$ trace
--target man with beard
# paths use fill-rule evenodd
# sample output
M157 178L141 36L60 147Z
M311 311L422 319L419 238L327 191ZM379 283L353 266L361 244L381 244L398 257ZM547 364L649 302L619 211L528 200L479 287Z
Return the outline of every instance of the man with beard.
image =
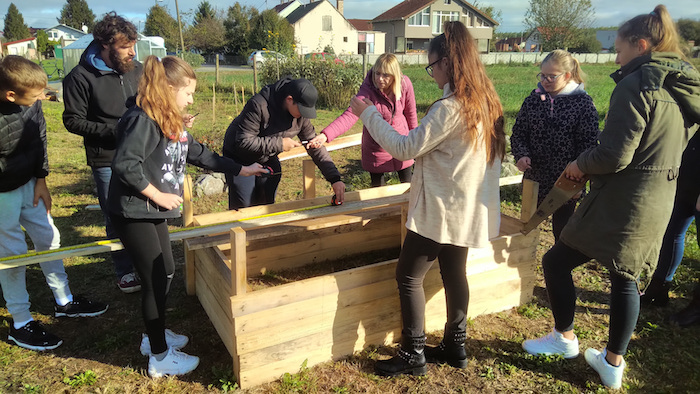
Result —
M65 103L63 122L68 131L83 137L86 151L87 163L91 168L96 185L99 202L104 215L108 239L118 238L106 213L108 191L111 175L111 165L116 146L116 130L117 122L134 100L143 65L134 59L135 53L134 47L137 39L137 30L135 26L114 12L110 12L96 24L93 33L94 39L82 55L79 63L63 80L63 95ZM126 252L122 250L111 254L117 277L117 285L123 292L128 293L139 291L141 286L138 278L135 274L133 264Z

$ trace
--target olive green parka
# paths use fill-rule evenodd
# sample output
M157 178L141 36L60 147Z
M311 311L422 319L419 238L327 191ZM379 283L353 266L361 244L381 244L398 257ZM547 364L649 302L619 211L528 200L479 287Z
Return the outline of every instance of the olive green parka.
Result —
M678 173L683 151L700 124L700 73L674 53L653 53L634 59L610 76L618 83L611 96L609 110L604 128L599 137L599 144L579 155L577 163L581 171L589 175L591 192L582 202L561 234L561 241L629 279L638 280L642 272L649 274L655 269L663 236L672 211Z

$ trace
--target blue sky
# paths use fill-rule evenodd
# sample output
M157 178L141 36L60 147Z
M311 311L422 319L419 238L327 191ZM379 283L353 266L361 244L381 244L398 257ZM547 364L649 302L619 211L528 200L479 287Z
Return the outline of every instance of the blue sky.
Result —
M22 14L27 25L33 27L48 28L57 24L57 19L66 0L0 0L0 26L4 26L4 17L10 4L14 2ZM651 12L659 1L633 0L591 0L597 16L594 26L617 26L622 22L642 12ZM142 27L149 9L157 2L170 10L171 14L175 15L175 0L120 0L116 2L104 0L88 0L86 1L98 18L105 13L113 10L130 20L136 25ZM479 0L474 2L483 5L491 5L502 11L502 22L499 30L505 32L524 31L523 18L529 4L528 0L509 0L491 1ZM400 2L399 0L344 0L345 17L349 19L372 19ZM696 0L673 0L665 2L674 20L681 17L700 20L700 2ZM184 18L187 18L202 0L178 0L179 9ZM279 0L239 0L242 5L254 6L260 10L270 8L279 3ZM208 0L214 7L224 10L236 2L232 0ZM302 0L305 4L309 0ZM335 5L335 0L330 1Z

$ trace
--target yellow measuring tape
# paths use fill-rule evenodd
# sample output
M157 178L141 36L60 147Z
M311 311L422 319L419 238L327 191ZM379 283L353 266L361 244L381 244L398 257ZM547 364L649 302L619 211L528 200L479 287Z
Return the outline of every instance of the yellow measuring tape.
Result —
M227 222L215 223L200 226L181 228L170 231L171 234L196 230L217 226L242 222L287 214L300 212L330 206L328 203L319 205L271 213L235 220ZM112 239L110 240L102 240L90 243L82 244L44 251L40 251L0 258L0 263L7 262L24 258L32 257L74 250L78 250L96 246L108 245L121 242L117 239ZM102 251L95 253L104 253Z

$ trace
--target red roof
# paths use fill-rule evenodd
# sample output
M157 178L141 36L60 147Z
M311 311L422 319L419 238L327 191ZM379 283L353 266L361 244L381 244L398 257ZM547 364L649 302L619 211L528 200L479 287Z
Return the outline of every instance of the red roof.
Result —
M28 38L20 40L9 42L4 43L5 46L14 44L29 41L36 40L36 38L35 37L31 37L29 38Z
M372 31L373 29L371 20L367 19L348 19L348 23L349 22L354 26L356 30L361 31Z

